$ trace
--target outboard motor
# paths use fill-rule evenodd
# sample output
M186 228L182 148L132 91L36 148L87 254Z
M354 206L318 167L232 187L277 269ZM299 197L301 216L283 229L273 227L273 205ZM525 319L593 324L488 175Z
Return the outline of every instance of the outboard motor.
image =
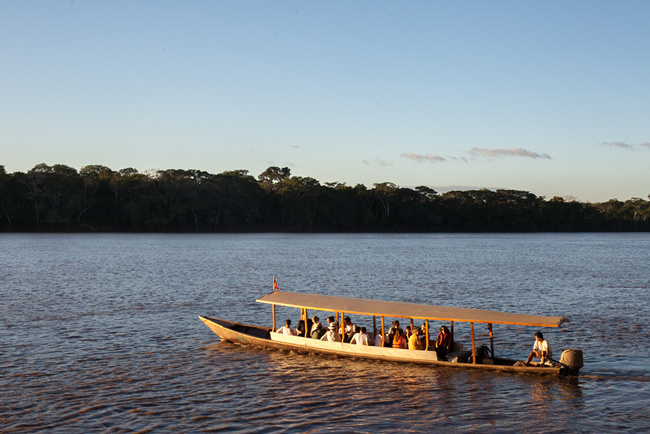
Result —
M570 375L577 376L580 369L584 366L583 361L583 354L582 350L575 348L567 349L562 352L560 360L560 364L565 365L570 371Z

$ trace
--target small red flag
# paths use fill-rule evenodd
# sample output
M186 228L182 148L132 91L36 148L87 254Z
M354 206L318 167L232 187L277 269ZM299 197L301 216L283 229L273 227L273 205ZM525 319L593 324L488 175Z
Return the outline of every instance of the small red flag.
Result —
M273 290L276 291L274 290L279 290L279 288L276 281L275 276L273 276Z

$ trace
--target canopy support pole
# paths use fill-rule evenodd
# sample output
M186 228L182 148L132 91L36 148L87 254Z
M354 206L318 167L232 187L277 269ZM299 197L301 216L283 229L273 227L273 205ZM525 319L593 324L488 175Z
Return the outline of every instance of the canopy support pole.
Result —
M381 320L381 326L382 346L384 346L385 342L384 343L385 337L385 327L384 318L382 315Z
M425 327L426 341L425 351L429 349L430 338L429 327L429 320L427 319L424 324Z
M340 331L340 326L341 323L339 319L339 312L335 312L335 322L339 328L339 330L336 331Z
M452 352L453 352L454 348L454 321L451 321L450 327L451 327L450 333L451 335L451 341L449 350Z
M276 329L276 306L274 303L272 306L272 331L275 331Z
M490 323L488 323L488 327L489 333L491 350L492 358L494 358L494 350L493 333L492 324Z
M308 317L308 313L306 307L304 310L304 324L305 332L304 337L306 338L310 337L309 335L308 324L308 320L307 322Z
M376 324L376 316L373 315L373 340L376 340L377 331Z
M299 335L298 326L299 326L299 322L302 321L304 322L304 308L300 308L300 319L298 323L298 324L295 325L296 329L296 334Z
M473 364L476 364L477 362L476 358L475 339L474 324L475 323L471 322L471 332L472 348L472 352Z

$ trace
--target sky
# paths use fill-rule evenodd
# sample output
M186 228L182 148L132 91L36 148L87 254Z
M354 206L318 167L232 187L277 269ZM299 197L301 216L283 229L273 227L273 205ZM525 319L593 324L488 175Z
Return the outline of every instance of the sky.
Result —
M428 186L442 193L450 189L511 189L528 191L548 199L556 196L587 202L649 197L650 181L650 1L520 1L157 1L5 0L0 3L0 163L10 173L27 171L40 163L67 165L77 169L96 163L117 170L131 167L139 170L196 169L214 173L244 169L256 177L270 166L289 167L293 175L372 188L375 183L390 182L402 187Z

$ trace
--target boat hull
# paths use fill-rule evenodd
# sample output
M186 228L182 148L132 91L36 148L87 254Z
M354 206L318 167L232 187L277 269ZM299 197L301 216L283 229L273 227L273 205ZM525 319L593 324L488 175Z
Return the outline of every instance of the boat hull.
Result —
M488 364L480 364L444 361L437 359L436 351L416 351L370 346L366 346L337 342L330 342L285 335L272 332L270 328L243 324L221 319L199 316L202 321L218 336L225 341L243 345L248 345L307 353L313 353L387 361L413 363L458 368L508 372L530 373L546 375L569 375L571 371L562 366L558 367L536 366L514 366L515 360L496 358Z

